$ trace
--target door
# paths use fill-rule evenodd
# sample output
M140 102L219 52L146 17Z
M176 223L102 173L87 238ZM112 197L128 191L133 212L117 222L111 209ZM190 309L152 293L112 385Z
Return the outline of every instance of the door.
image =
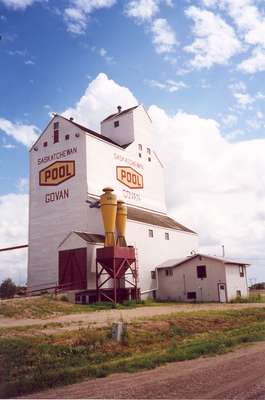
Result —
M71 250L59 251L59 285L62 285L66 290L81 289L86 289L87 285L87 257L86 248L80 248Z
M225 303L227 301L226 294L226 287L224 283L219 283L218 286L219 300L221 303Z

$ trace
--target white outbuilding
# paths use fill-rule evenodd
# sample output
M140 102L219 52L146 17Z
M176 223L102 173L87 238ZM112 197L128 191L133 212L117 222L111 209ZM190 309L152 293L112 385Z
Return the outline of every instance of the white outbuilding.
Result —
M153 277L157 280L157 288L156 295L158 299L164 300L193 301L203 302L207 301L222 302L227 302L238 297L244 297L248 295L248 288L246 272L246 267L249 265L244 262L232 260L224 258L200 254L193 255L180 259L175 259L169 260L159 265L153 273Z

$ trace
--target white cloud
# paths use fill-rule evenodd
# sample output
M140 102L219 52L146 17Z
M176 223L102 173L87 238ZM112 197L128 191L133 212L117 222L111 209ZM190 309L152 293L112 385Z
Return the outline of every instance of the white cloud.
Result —
M27 192L29 188L29 182L28 178L20 178L17 184L17 189L18 187L19 192Z
M97 10L104 8L109 8L113 6L116 2L116 0L71 0L68 7L64 10L64 18L67 25L67 30L72 33L77 35L84 34L86 29L89 17L91 13Z
M159 0L132 0L126 5L125 10L125 14L129 17L135 19L137 23L141 23L146 21L150 21L159 11Z
M13 137L17 142L21 143L26 146L29 147L36 141L39 135L40 131L36 126L32 125L27 125L20 123L14 123L6 119L2 118L0 118L0 131L4 132L7 135Z
M26 60L25 63L25 65L35 65L35 61L34 63L33 61L29 59L30 60Z
M254 49L251 56L247 59L243 61L239 64L238 69L246 73L252 74L258 72L265 71L265 49L262 49L258 47Z
M109 55L107 50L104 48L100 48L98 52L101 57L109 64L114 64L115 62L113 57Z
M195 55L191 63L192 66L199 69L202 68L209 68L216 64L227 64L230 58L242 51L242 46L235 33L234 29L230 26L219 16L207 10L203 10L195 6L191 6L185 12L188 17L193 19L195 26L194 24L193 32L195 36L195 39L191 45L185 47L184 50Z
M237 124L238 120L238 117L235 115L229 114L225 116L222 121L224 124L230 127L231 127Z
M244 82L240 81L239 82L233 83L229 86L230 89L237 102L238 107L244 109L250 108L250 107L256 100L256 96L251 95L247 92L247 88Z
M28 239L27 235L28 229L28 195L24 194L8 194L0 197L0 238L1 248L9 247L28 243ZM24 283L26 279L26 274L27 250L15 250L17 251L0 252L0 281L8 277L14 278L17 282Z
M152 41L154 45L155 49L158 54L161 54L170 53L174 51L177 44L178 44L174 30L171 28L166 19L162 18L159 18L152 21L151 30L153 37Z
M37 2L45 2L48 0L0 0L0 3L2 3L7 7L16 10L23 10Z
M168 79L164 82L162 82L155 80L148 80L146 81L150 87L158 88L159 89L164 90L170 93L173 93L182 89L189 87L182 81L177 81Z
M75 106L66 110L63 115L67 117L73 117L76 121L89 127L92 129L99 130L100 121L109 114L116 112L116 106L121 105L124 109L138 104L137 100L130 91L126 88L116 84L113 80L109 79L104 73L100 73L88 86L85 92Z

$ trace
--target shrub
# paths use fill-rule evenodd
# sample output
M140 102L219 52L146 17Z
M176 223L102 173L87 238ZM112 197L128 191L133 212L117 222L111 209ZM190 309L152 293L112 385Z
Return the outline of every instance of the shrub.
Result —
M14 282L13 282L11 278L8 278L4 280L0 286L0 298L4 299L13 298L16 293L16 286Z

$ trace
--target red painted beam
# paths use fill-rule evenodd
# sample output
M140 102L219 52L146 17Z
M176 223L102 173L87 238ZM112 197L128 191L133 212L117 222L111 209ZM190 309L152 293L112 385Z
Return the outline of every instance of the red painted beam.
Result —
M21 245L12 247L4 248L0 249L0 253L1 252L7 251L20 249L24 248L27 248L28 246L28 244L24 245Z

